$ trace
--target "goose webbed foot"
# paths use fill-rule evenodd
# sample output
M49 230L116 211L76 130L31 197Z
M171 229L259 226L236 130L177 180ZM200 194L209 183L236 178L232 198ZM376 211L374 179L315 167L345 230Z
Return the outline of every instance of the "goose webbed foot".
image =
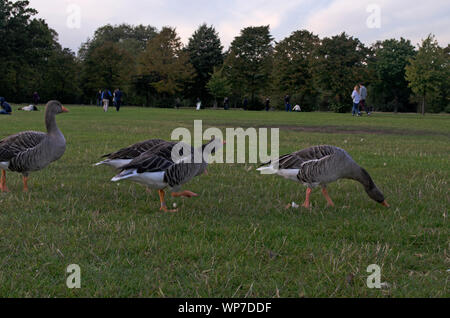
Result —
M5 170L2 170L2 172L0 182L0 191L3 192L9 192L9 190L6 185L6 174Z
M302 206L303 207L309 209L311 207L310 204L310 196L312 192L312 189L310 188L308 188L306 192L306 197L305 201Z
M24 189L23 187L23 192L27 193L28 191L29 193L28 183L27 185L28 177L25 177L24 175L23 179Z
M165 194L164 190L160 190L158 191L160 198L161 206L160 211L162 211L168 213L173 213L178 212L178 209L173 209L175 210L168 209L164 198L165 198Z
M186 198L198 197L198 194L195 193L190 191L184 191L182 192L176 192L171 194L173 198L174 197L188 197Z
M335 206L332 200L328 194L327 190L324 186L324 188L322 188L322 192L324 196L328 203L328 207L333 207Z

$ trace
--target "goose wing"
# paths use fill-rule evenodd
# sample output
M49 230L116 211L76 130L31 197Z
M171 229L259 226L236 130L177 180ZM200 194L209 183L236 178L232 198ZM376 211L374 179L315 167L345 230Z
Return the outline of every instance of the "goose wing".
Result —
M42 142L46 136L46 134L41 132L28 131L26 132L22 132L5 138L0 141L0 162L6 162L34 148Z
M122 171L129 170L137 170L137 173L154 172L158 172L165 171L169 168L175 164L170 160L168 160L163 157L156 155L152 153L144 153L130 162L130 163L120 168Z
M106 158L111 160L122 159L132 159L136 158L142 154L157 146L165 144L170 144L172 143L159 139L151 139L146 141L135 144L125 148L123 148L115 152L102 156L102 158Z

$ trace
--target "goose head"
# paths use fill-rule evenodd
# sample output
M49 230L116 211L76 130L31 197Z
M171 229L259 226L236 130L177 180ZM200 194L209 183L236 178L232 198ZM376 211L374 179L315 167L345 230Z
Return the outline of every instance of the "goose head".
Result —
M46 106L46 114L51 115L57 115L62 113L69 112L69 110L62 105L59 101L53 100L51 101L49 101Z
M390 206L386 201L384 196L382 192L376 186L371 189L366 190L366 192L370 198L382 205L386 207L390 207Z

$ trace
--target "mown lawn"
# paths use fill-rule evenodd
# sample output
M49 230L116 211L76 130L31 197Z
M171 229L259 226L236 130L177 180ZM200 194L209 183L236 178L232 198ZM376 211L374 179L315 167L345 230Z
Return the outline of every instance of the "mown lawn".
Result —
M365 297L449 297L449 276L450 262L448 212L450 204L449 188L450 164L450 119L449 115L376 114L372 117L354 118L350 114L219 111L125 108L118 114L114 111L104 114L99 107L68 106L70 113L58 116L57 121L68 142L64 158L42 171L32 174L29 184L31 193L23 194L20 175L7 174L10 193L0 193L0 297ZM312 196L313 209L284 209L289 202L303 203L305 190L304 186L273 176L261 176L255 170L256 164L214 164L208 170L209 174L195 179L184 188L201 194L197 199L168 199L168 203L176 202L181 211L176 214L160 213L157 193L148 194L142 186L126 182L115 184L109 181L116 174L108 167L91 167L101 155L142 140L153 138L169 139L173 129L179 127L192 129L194 119L203 119L203 127L280 127L280 153L287 153L318 144L330 144L345 148L372 176L392 207L387 209L369 200L359 183L343 180L328 187L337 208L329 208L318 190ZM0 138L24 130L44 130L43 112L25 113L15 111L13 116L0 116ZM367 268L371 263L382 267L382 281L390 286L380 291L366 287ZM66 268L70 263L81 266L82 289L68 289Z

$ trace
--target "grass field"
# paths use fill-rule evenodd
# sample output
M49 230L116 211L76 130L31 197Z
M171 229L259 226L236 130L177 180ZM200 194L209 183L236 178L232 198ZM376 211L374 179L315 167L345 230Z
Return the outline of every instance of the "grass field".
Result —
M31 192L24 195L20 176L12 173L7 174L10 193L0 193L0 297L13 297L449 297L449 275L450 261L448 213L450 202L449 190L450 164L450 119L449 115L376 114L372 117L355 118L348 114L221 111L207 111L124 108L119 114L114 111L104 114L100 108L66 105L71 113L59 115L57 121L67 140L67 150L63 158L42 171L32 174L29 184ZM391 208L387 209L369 199L359 184L351 181L341 181L328 187L337 208L329 208L318 190L312 194L312 210L284 208L291 201L302 204L305 193L305 187L278 177L258 175L255 164L211 165L207 175L197 178L184 188L201 194L197 199L168 199L169 204L176 202L181 211L175 215L159 212L158 193L147 194L142 186L126 182L115 184L109 181L116 174L108 167L91 167L101 155L143 140L154 138L169 139L173 128L180 127L192 128L194 119L203 119L203 127L280 127L280 153L289 153L312 145L329 144L344 148L368 171L385 194ZM15 111L13 116L0 116L0 138L24 130L44 130L43 112L27 113ZM366 286L367 268L372 263L382 267L382 282L388 282L390 287L382 290L370 289ZM66 268L70 263L81 266L81 289L68 289Z

